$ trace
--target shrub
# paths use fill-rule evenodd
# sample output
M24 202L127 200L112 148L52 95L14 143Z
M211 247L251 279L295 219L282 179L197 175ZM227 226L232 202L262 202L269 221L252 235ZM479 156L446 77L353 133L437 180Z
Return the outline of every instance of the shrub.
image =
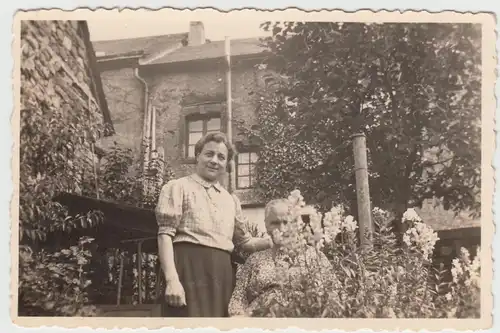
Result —
M21 247L19 262L19 315L76 316L96 316L95 308L88 305L89 301L104 303L115 302L118 276L117 264L110 269L107 260L113 260L115 255L113 248L105 253L82 248L88 241L73 239L71 232L75 229L94 227L102 222L103 216L100 212L92 211L82 215L70 216L64 207L53 201L54 195L61 191L75 192L74 188L64 187L65 182L76 183L81 194L94 197L98 189L101 198L147 208L153 207L156 203L163 180L163 174L167 174L167 181L173 174L161 159L153 159L144 168L139 164L134 163L132 151L115 145L106 156L106 160L102 167L93 171L93 154L82 154L73 160L64 160L79 170L54 177L46 174L39 174L35 177L28 175L25 180L21 177L20 213L21 217L20 225ZM124 288L131 289L132 299L138 299L137 287L133 281L136 261L132 260L125 260L125 269L128 274L124 276ZM24 171L37 164L36 160L27 160ZM67 180L75 174L81 174L77 182ZM155 270L150 270L150 281L154 281L156 274ZM59 237L64 238L63 244L51 241ZM51 163L60 167L61 161L57 160ZM143 191L146 183L150 185L147 191ZM129 296L122 292L122 298ZM149 294L155 291L150 287ZM46 237L53 237L48 242ZM150 299L155 296L149 295Z
M408 210L403 217L403 221L411 226L404 235L402 247L398 242L396 235L390 228L391 214L375 207L373 211L373 219L376 226L372 245L365 249L358 245L356 234L357 224L352 216L346 216L341 209L335 207L323 215L315 211L311 212L309 225L305 225L300 216L301 208L305 205L299 191L293 191L289 198L295 204L287 232L292 235L284 244L291 257L297 257L304 252L304 246L313 246L328 257L332 266L331 276L326 276L312 266L308 271L301 270L302 274L299 280L284 284L280 299L271 304L261 305L252 315L257 316L298 317L375 318L444 318L448 317L467 318L479 316L479 274L480 267L479 254L471 261L468 252L463 248L461 257L454 260L452 269L453 281L445 283L443 270L436 270L432 265L432 254L438 238L436 233L421 221L412 210Z
M101 198L126 204L146 208L152 208L156 206L162 186L169 180L175 177L171 168L161 157L153 157L145 164L135 160L131 148L123 148L115 143L109 150L105 156L105 160L98 172L98 185ZM146 143L143 143L143 150L147 149ZM89 185L88 189L93 189Z
M87 290L91 283L88 277L88 266L91 254L88 248L93 239L81 238L79 244L56 252L40 251L34 252L28 247L24 246L20 248L19 275L19 315L24 316L90 316L95 315L95 308L88 303Z

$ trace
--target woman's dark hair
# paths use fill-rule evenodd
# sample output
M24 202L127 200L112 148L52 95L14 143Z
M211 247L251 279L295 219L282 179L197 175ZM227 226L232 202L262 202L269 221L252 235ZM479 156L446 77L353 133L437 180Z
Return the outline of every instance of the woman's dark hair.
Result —
M224 133L220 132L214 132L204 135L195 145L195 157L197 157L201 152L206 144L210 142L223 143L226 145L228 152L227 162L232 161L236 152L233 146L229 141Z

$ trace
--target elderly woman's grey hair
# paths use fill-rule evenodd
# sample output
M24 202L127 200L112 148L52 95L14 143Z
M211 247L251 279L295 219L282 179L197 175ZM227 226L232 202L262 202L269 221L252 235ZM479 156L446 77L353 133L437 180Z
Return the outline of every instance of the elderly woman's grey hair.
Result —
M271 219L274 217L272 213L275 208L280 205L286 205L289 211L291 209L291 205L288 199L282 198L278 198L280 199L274 199L268 202L265 208L264 216L265 216L264 220L266 223L271 222L270 218Z

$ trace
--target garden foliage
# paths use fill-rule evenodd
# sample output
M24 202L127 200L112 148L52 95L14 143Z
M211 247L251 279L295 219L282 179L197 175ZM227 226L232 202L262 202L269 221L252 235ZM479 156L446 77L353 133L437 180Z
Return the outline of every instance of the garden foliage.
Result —
M117 281L116 275L107 282L103 276L108 273L107 266L98 256L106 255L89 239L81 240L72 236L72 230L97 227L104 217L99 211L90 211L82 215L70 216L66 208L53 199L62 192L76 193L142 207L152 207L156 202L164 178L169 179L171 172L161 159L154 158L145 166L133 158L131 151L117 146L112 147L100 162L96 152L96 145L103 132L102 120L99 114L85 108L72 110L66 106L58 107L49 104L37 105L26 94L22 101L20 141L19 235L20 239L18 305L19 315L77 316L95 314L94 309L89 306L90 298L99 298L108 287L115 296ZM90 285L91 280L102 282L100 286ZM149 184L148 190L144 191L144 184ZM111 249L109 255L115 255L115 251ZM129 278L133 278L132 267ZM92 260L93 265L86 264ZM96 273L101 268L101 274Z
M367 135L368 167L373 205L395 212L398 220L408 207L418 207L427 198L439 198L446 209L466 210L479 214L481 143L481 27L473 24L386 23L266 22L262 27L273 34L263 42L271 52L260 68L266 68L266 86L256 92L259 96L258 124L246 132L262 141L259 153L258 171L260 188L267 199L284 196L296 188L324 211L330 208L332 202L344 203L352 215L357 213L351 135L361 131Z
M404 222L411 224L404 236L404 247L399 246L395 236L388 224L392 219L389 213L377 208L373 210L374 220L378 227L371 247L359 248L355 232L358 226L352 216L347 215L338 207L334 207L323 215L314 210L310 214L310 221L306 226L301 218L304 202L299 191L293 191L288 199L295 205L290 214L288 229L283 231L283 235L287 235L284 243L285 249L290 257L293 268L305 251L305 247L315 247L317 251L322 251L329 259L332 266L331 275L326 276L313 266L306 270L298 270L302 273L298 282L282 283L279 301L258 306L249 316L285 317L378 318L477 318L480 314L480 250L472 260L467 250L463 249L460 258L453 260L452 281L446 281L444 268L437 268L432 265L432 253L438 238L435 232L423 223L411 209L404 214Z

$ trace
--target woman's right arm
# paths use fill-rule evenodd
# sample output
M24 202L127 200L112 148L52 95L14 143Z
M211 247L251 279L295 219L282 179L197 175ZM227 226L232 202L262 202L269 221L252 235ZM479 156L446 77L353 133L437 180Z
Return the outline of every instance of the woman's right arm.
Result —
M185 295L184 290L180 282L175 265L173 250L173 244L171 236L163 234L158 235L159 260L165 277L166 285L165 295L167 303L173 306L177 306L178 307L186 305Z
M175 266L173 246L173 240L182 217L182 205L183 197L182 188L178 181L174 180L164 185L161 191L155 212L158 225L158 251L159 259L166 282L166 287L165 296L168 303L174 306L181 306L186 305L184 290L179 280L178 274Z
M158 246L159 258L160 264L164 273L165 280L167 281L178 280L178 276L177 271L175 265L173 249L173 244L172 237L168 235L164 234L160 234L158 237Z

